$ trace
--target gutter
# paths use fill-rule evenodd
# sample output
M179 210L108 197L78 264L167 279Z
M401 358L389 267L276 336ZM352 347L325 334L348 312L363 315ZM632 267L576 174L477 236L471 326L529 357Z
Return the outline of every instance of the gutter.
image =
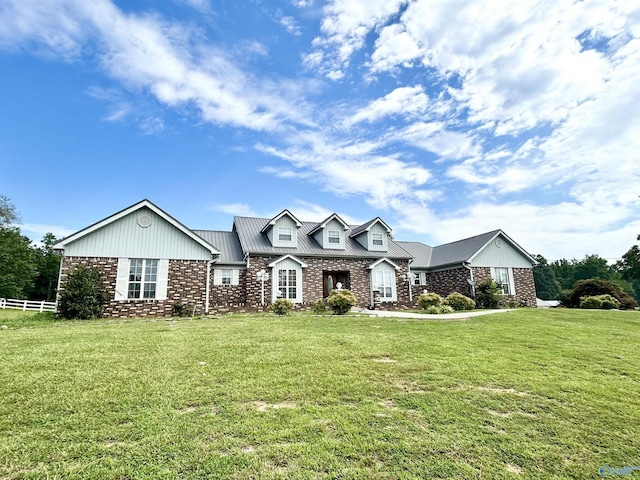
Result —
M463 262L462 265L465 268L469 270L471 283L470 281L470 283L472 296L475 300L476 293L475 295L475 281L473 277L473 271L471 267L469 262Z
M214 260L209 260L207 263L206 283L205 296L205 314L209 314L210 292L210 284L211 266L214 262Z

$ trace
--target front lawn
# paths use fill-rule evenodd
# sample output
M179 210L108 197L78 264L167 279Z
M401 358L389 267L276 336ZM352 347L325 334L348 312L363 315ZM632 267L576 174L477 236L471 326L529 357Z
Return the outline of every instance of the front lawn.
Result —
M597 478L600 466L640 466L640 312L526 309L465 320L404 320L385 318L296 315L288 316L232 316L209 319L65 322L52 321L12 323L5 315L0 322L10 327L0 331L0 478L382 478Z

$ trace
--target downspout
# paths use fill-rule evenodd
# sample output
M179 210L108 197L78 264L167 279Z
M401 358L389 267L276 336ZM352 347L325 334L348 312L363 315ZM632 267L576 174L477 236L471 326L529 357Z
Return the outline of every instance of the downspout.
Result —
M470 280L471 280L470 284L472 296L475 300L476 293L475 295L475 282L473 276L473 271L471 267L469 262L463 262L462 264L464 268L468 269L470 274Z
M209 314L210 294L210 288L211 270L211 266L216 260L217 259L212 259L207 262L206 282L205 295L205 314Z
M57 314L57 309L60 292L61 281L63 266L64 258L64 250L61 250L61 258L59 270L57 286L56 291L56 300L55 311Z

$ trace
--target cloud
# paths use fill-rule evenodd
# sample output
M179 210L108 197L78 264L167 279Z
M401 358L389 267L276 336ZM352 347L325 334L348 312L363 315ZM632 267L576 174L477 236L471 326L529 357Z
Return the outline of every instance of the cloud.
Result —
M428 104L428 96L425 94L422 86L415 86L413 87L400 87L394 90L382 98L374 100L366 107L358 111L347 120L346 124L349 125L365 121L371 123L390 115L401 115L405 117L412 117L425 112Z
M85 49L99 52L99 61L107 74L132 90L148 92L160 103L175 108L194 108L204 121L261 131L276 131L285 123L308 124L303 104L289 96L288 80L281 86L278 79L255 78L240 67L225 51L211 44L199 29L190 25L167 21L156 14L125 14L108 0L86 2L78 0L42 1L23 0L16 2L10 0L0 21L0 44L6 48L34 48L70 59L81 56ZM206 2L195 2L201 6Z
M210 206L211 210L237 216L254 217L258 216L252 208L248 205L243 203L239 203L221 204L217 203Z
M61 239L70 235L76 231L61 226L45 224L34 224L26 223L19 225L19 227L23 234L27 235L30 238L35 241L41 240L44 235L52 232L57 239Z
M290 16L283 16L279 18L279 23L291 34L295 36L299 36L302 34L302 30L300 26L296 23L294 18Z

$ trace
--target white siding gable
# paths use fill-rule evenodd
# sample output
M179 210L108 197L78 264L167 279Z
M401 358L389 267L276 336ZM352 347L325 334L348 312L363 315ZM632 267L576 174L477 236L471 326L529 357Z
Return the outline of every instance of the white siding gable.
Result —
M336 249L345 250L345 230L343 224L336 219L332 219L322 228L314 234L314 239L325 249ZM330 241L330 237L338 240L337 243Z
M65 256L107 257L118 258L123 257L130 258L161 258L207 260L211 260L211 252L203 246L158 215L150 209L145 207L137 210L123 217L71 242L65 246Z
M277 247L297 248L297 227L296 222L287 215L284 215L278 219L269 231L272 246ZM290 235L290 240L286 239Z
M531 268L532 264L519 250L512 246L510 242L500 235L486 245L470 262L472 267L506 267Z

